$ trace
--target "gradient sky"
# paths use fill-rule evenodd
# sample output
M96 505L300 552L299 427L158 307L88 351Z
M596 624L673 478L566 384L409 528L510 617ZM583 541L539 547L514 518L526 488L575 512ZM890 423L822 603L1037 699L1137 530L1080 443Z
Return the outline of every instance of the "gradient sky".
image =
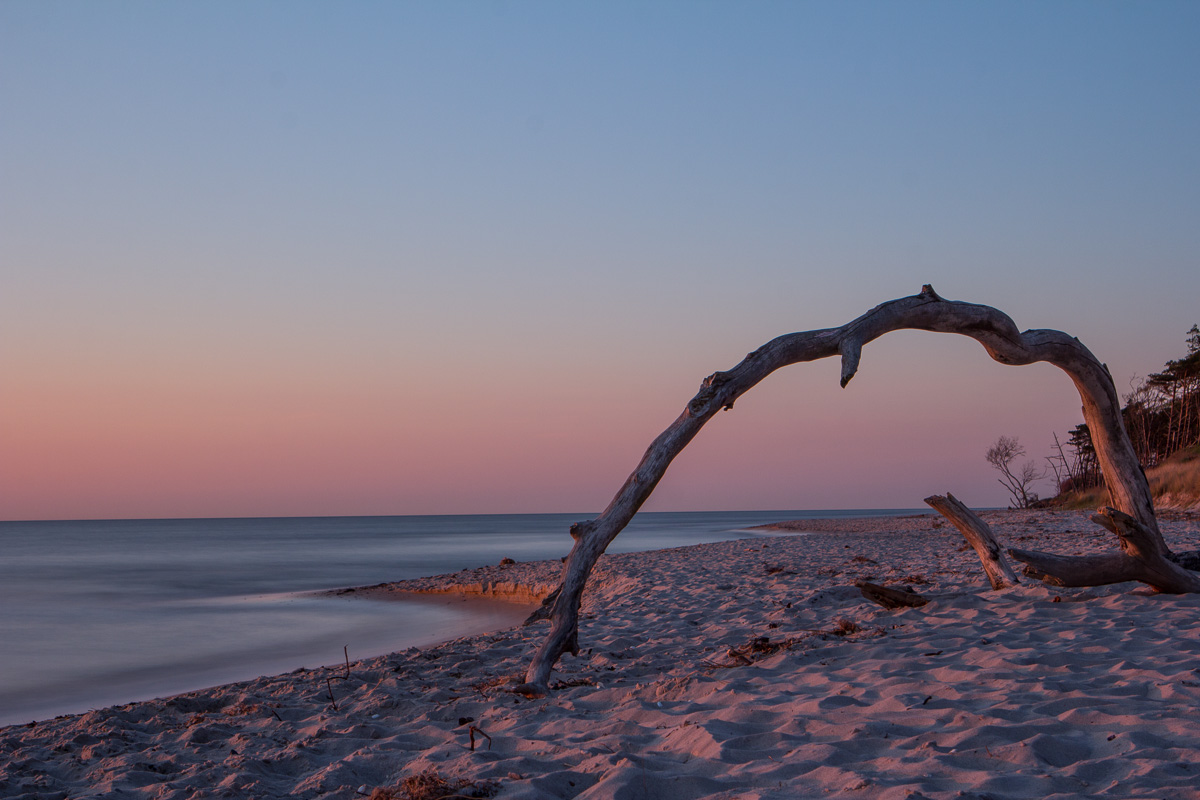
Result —
M706 376L780 333L841 325L878 303L933 285L945 297L998 306L1023 328L1054 327L1080 337L1112 370L1119 389L1185 352L1184 332L1200 318L1200 4L1163 2L588 3L78 2L11 0L0 4L0 519L599 511ZM710 424L669 470L649 510L916 507L927 494L950 491L976 507L1007 502L982 454L999 435L1017 435L1037 458L1082 417L1072 383L1052 366L1002 367L964 337L901 331L868 346L857 378L842 391L835 361L794 366L774 375Z

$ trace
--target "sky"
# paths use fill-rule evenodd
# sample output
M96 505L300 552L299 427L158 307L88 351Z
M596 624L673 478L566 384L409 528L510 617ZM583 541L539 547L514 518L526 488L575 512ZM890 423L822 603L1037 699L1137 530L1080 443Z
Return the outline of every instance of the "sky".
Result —
M933 286L945 298L994 305L1024 328L1057 328L1078 337L1109 365L1119 390L1186 352L1185 331L1200 320L1200 5L1192 2L412 2L81 2L10 0L0 4L0 519L598 512L609 502L652 439L678 415L704 378L779 334L842 325L879 303ZM1036 460L1083 417L1071 380L1051 366L1002 367L966 337L897 331L867 346L857 378L841 390L835 361L795 365L774 374L710 423L669 469L646 510L912 508L946 490L978 508L1009 502L983 454L999 435L1017 436Z

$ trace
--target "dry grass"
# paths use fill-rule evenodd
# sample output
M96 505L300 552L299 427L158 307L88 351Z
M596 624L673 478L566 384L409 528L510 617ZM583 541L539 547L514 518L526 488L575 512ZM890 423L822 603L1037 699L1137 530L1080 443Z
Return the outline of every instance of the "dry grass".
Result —
M1192 447L1173 455L1163 463L1146 471L1151 491L1156 507L1182 509L1200 507L1200 447ZM1054 506L1069 509L1093 509L1109 504L1107 492L1103 486L1082 491L1069 493L1057 499Z
M1185 508L1200 505L1200 458L1191 458L1173 459L1146 472L1156 504L1162 507Z
M1053 507L1071 510L1092 510L1109 504L1106 488L1102 486L1085 490L1068 492L1059 496L1053 500Z

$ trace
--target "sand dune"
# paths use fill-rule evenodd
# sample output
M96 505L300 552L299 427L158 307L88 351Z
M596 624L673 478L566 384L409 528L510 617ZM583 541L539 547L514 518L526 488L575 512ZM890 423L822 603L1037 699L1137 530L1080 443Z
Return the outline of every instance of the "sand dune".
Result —
M1132 584L1084 590L1054 590L1033 582L995 593L957 532L932 517L805 523L814 532L603 558L585 602L578 656L562 659L553 696L532 701L510 693L545 631L544 623L351 663L284 675L0 731L0 797L309 798L402 797L405 778L436 773L463 797L490 791L500 798L782 798L838 796L870 798L1200 797L1200 596L1156 596ZM985 513L1003 542L1072 554L1109 548L1108 535L1077 513ZM491 568L373 588L372 592L469 590L496 593L542 592L555 583L561 564L547 562ZM858 579L909 585L934 599L922 608L889 612L866 602L852 584ZM1163 519L1165 537L1175 547L1200 547L1200 523L1194 515Z

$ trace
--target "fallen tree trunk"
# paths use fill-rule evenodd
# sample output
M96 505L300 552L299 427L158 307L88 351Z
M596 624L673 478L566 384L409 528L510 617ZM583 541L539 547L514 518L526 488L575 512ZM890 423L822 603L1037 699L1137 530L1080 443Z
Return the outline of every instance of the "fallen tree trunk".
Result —
M1041 552L1009 549L1010 556L1026 564L1025 573L1053 585L1069 587L1101 585L1129 581L1140 581L1163 593L1179 593L1200 592L1200 575L1182 567L1167 558L1159 537L1131 516L1113 508L1106 508L1090 518L1116 535L1121 552L1079 557L1065 557Z
M772 372L787 365L841 355L841 386L845 387L857 371L863 345L890 331L908 329L961 334L979 341L994 360L1014 366L1047 361L1068 373L1081 395L1084 415L1108 489L1111 505L1137 519L1159 543L1164 553L1170 553L1160 536L1147 482L1122 423L1119 398L1106 367L1077 339L1055 330L1019 330L1007 315L989 306L944 300L927 284L920 294L883 303L842 327L788 334L764 344L729 371L715 373L704 380L699 391L675 421L651 443L640 462L599 518L572 525L571 534L575 541L565 567L559 592L550 612L551 629L528 669L523 690L546 691L553 666L564 652L577 652L578 612L584 588L597 559L648 498L672 461L717 411L731 408L738 398Z
M990 527L967 507L948 492L946 496L933 496L925 498L925 502L953 523L959 530L978 555L991 585L994 590L999 590L1019 584L1019 579L1004 557L1003 552Z

